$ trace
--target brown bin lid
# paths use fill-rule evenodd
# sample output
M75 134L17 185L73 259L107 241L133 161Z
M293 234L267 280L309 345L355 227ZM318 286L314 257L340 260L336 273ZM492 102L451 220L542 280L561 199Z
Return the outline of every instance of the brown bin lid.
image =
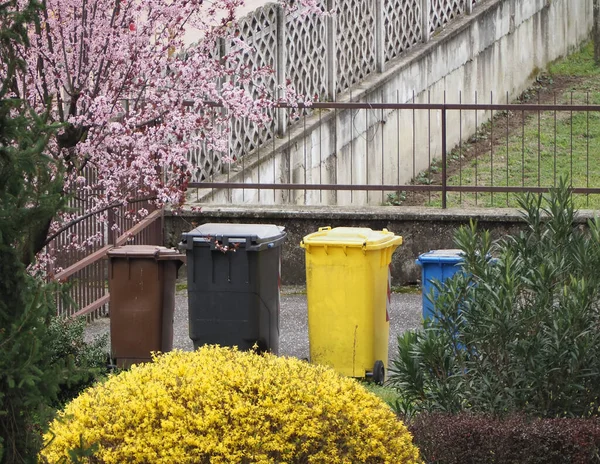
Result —
M153 258L159 260L178 260L185 261L185 254L181 254L177 250L168 248L163 246L149 245L126 245L113 248L107 252L109 257L130 258Z

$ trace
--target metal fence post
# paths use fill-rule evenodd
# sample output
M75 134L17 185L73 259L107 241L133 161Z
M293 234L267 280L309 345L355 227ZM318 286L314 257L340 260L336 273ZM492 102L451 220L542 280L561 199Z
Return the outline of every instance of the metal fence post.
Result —
M336 12L337 4L336 0L327 0L327 7L329 14L326 19L327 52L327 90L329 101L335 101L337 94L337 10Z
M384 11L384 0L375 0L375 53L376 71L380 73L385 72L385 34Z
M276 61L276 84L278 87L276 94L278 100L285 98L285 91L284 89L287 69L286 42L286 17L284 9L282 5L278 4L276 8L277 13L276 18ZM276 130L279 137L284 136L287 130L287 113L285 109L280 108L276 110Z
M47 262L46 274L47 276L47 281L49 281L53 278L55 271L55 261L57 257L56 246L57 237L53 240L47 245L46 252L51 258Z
M117 232L113 228L116 222L116 216L114 210L114 208L110 208L107 212L107 219L108 231L107 244L115 246L117 237Z
M466 13L467 15L471 15L473 12L474 2L475 4L474 0L466 0Z
M155 220L156 236L155 244L160 245L164 245L165 227L164 206L162 209L161 207L161 212L160 219Z
M431 0L421 0L421 18L422 42L428 42L431 36L430 27L430 18L431 4Z
M447 156L446 152L447 146L447 126L447 118L446 109L445 104L441 111L441 132L442 130L441 138L441 151L442 177L441 181L442 183L442 209L446 209L447 205Z

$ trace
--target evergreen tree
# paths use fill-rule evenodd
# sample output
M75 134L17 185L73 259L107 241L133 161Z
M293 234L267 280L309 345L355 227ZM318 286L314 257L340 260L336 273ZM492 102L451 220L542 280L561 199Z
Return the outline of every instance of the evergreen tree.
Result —
M35 462L41 443L40 432L50 410L48 405L56 396L62 383L71 378L66 362L54 360L49 325L51 317L55 314L55 287L30 277L22 263L24 238L32 227L41 222L50 220L63 205L61 193L61 176L54 163L44 152L47 141L55 128L46 124L46 115L35 114L13 92L15 71L25 65L15 52L17 44L27 45L27 28L40 9L33 1L23 7L23 2L9 1L0 4L0 251L0 462L10 463Z

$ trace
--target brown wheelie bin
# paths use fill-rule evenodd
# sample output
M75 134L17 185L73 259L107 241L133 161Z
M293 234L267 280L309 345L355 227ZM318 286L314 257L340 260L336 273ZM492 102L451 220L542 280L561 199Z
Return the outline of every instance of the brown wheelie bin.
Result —
M185 260L185 256L172 249L160 246L142 245L128 245L114 248L109 251L110 331L112 356L117 366L127 368L134 364L151 360L151 351L167 352L173 348L173 320L175 297L175 283L178 269Z

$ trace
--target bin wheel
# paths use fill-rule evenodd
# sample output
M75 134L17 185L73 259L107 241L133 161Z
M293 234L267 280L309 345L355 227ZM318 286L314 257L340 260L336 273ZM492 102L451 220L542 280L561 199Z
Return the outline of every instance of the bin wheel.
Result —
M117 362L116 357L114 360L107 352L106 361L106 369L111 373L115 372L117 369Z
M377 360L374 365L372 379L375 384L379 385L383 385L385 378L385 370L383 362L381 360Z

